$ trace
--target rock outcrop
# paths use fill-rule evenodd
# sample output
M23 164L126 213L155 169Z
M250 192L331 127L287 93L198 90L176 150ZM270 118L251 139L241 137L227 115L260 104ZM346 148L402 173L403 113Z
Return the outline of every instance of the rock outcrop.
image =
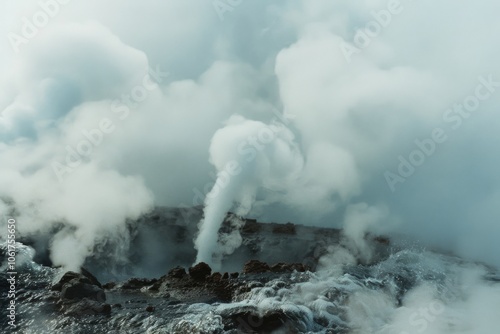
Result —
M193 279L198 280L202 280L211 275L212 270L209 265L203 262L201 262L190 268L189 269L189 274Z
M55 292L58 298L57 304L60 308L60 311L67 315L109 314L111 311L111 306L105 303L106 299L106 295L99 281L91 274L87 270L82 270L82 274L70 271L65 273L59 281L50 288Z
M304 272L311 269L301 263L279 263L269 266L267 263L256 260L251 260L244 265L243 272L245 274L254 274L270 272L279 273L294 272L292 271Z

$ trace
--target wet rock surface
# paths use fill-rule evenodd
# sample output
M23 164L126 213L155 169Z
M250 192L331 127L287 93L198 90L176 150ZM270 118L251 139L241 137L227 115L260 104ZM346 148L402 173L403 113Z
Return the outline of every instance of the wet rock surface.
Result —
M167 275L168 277L175 278L182 278L187 275L185 268L178 266L169 271Z
M185 259L173 265L161 267L161 273L153 277L131 277L107 279L102 278L110 269L105 266L91 266L90 272L82 268L80 272L66 272L53 284L41 283L52 282L52 278L45 277L38 281L29 281L34 290L25 289L26 295L19 298L40 306L37 311L40 319L57 319L57 328L50 327L52 323L48 320L46 332L63 333L95 333L99 332L120 333L120 328L126 328L131 333L144 333L149 327L168 328L168 333L196 333L197 328L216 328L202 333L272 333L279 330L285 333L295 333L311 330L303 325L306 314L297 309L266 309L245 304L254 293L276 295L293 288L294 284L306 282L313 276L319 258L327 253L327 247L340 241L340 230L308 227L290 224L260 223L254 220L238 218L241 224L240 229L242 244L232 256L233 265L223 268L219 273L203 262L192 266L184 264L193 262L193 254L188 253L185 257L173 252L174 259ZM182 243L193 238L188 227L177 225L170 232L169 236ZM148 224L166 224L165 216L159 214L149 217ZM371 273L352 270L352 278L365 279ZM340 300L344 298L343 292L332 292L325 295L329 298ZM402 296L411 283L399 278ZM328 321L319 318L307 320L328 327ZM374 241L382 247L388 246L388 239ZM46 267L47 272L59 270ZM333 328L331 333L342 333ZM103 284L92 274L97 274ZM153 329L150 333L162 333Z
M55 297L59 299L56 304L59 308L61 312L68 315L110 314L111 310L111 306L105 303L106 299L106 295L101 284L91 273L82 268L82 273L78 273L70 271L65 273L59 281L54 285L50 289L56 293Z
M113 256L113 247L118 246L111 244L103 248L98 255L87 259L85 266L103 282L117 281L132 277L157 278L165 274L165 269L180 266L187 268L195 262L196 252L193 241L198 231L196 222L202 219L203 207L179 208L156 207L151 213L146 214L128 225L129 233L131 235L130 246L122 255L127 261L119 264ZM241 238L241 243L231 254L224 256L223 264L230 264L220 270L224 272L233 272L241 269L241 265L251 260L258 260L269 264L284 263L302 263L314 271L320 257L326 254L329 246L339 244L342 237L341 230L333 228L322 228L290 223L260 222L254 219L240 217L231 213L226 216L218 237L222 240L237 232ZM50 245L39 240L26 239L23 243L37 247L36 254L45 254ZM373 241L380 246L379 258L372 260L377 261L388 255L383 251L390 246L388 238L380 237ZM51 259L44 257L42 263L49 263ZM164 250L165 254L161 255L155 250ZM111 262L112 268L108 267Z
M270 268L268 264L257 260L251 260L244 265L243 272L244 273L248 274L249 273L260 273L269 272Z
M200 281L206 279L206 277L211 275L212 270L208 264L207 264L203 262L197 264L193 267L189 268L189 276L195 280L199 280Z
M117 317L124 314L145 319L153 314L174 317L178 317L191 312L189 307L206 304L216 308L220 305L229 305L243 301L257 289L263 289L271 283L271 290L276 292L282 289L288 289L295 283L308 280L316 265L318 259L326 253L327 246L340 238L338 230L326 229L311 229L291 224L264 224L251 220L244 220L240 230L247 254L261 255L271 247L285 250L295 245L299 246L301 255L283 256L275 255L246 261L238 272L214 272L208 264L202 262L192 266L176 266L170 269L166 268L163 276L156 278L133 277L122 281L110 281L103 285L89 271L82 269L81 273L69 272L65 273L58 282L50 288L55 294L55 307L61 315L83 318L87 317L98 317L92 321L100 321L107 316ZM263 313L254 306L241 306L221 309L214 316L219 317L224 330L230 333L272 333L277 330L293 333L299 333L302 325L300 314L279 309L267 311ZM180 322L171 332L195 331L195 320L193 324ZM355 277L364 278L369 275L358 268L349 274ZM390 243L387 238L378 238L373 241L385 247ZM152 216L152 222L162 222L161 216ZM289 262L290 257L303 262ZM184 234L177 232L177 237L182 239ZM309 249L302 246L310 241ZM405 283L398 276L398 282ZM322 319L315 319L320 324ZM282 261L271 261L278 258Z
M220 304L229 303L244 299L254 289L262 288L268 282L278 279L288 281L293 274L297 274L299 269L305 273L305 267L300 264L288 264L282 263L270 265L256 261L250 261L244 267L256 269L232 273L224 273L214 272L206 263L201 263L189 268L176 267L169 270L167 274L156 280L149 280L149 285L136 284L132 285L128 282L147 282L147 280L134 278L127 281L104 285L106 292L113 304L112 311L130 311L142 314L143 312L159 314L166 311L172 312L175 308L180 309L195 304L204 303L216 306ZM226 331L234 330L234 333L271 333L277 329L298 328L293 315L278 310L260 315L256 308L238 308L222 309L218 314ZM283 282L277 289L290 285ZM185 324L179 327L185 330L190 327ZM288 333L299 333L295 330ZM266 268L265 272L262 268Z
M300 333L292 317L279 310L267 312L263 314L259 314L258 310L253 307L249 307L245 308L228 310L221 313L225 330L234 330L238 333L271 333L280 330L290 334L295 333Z
M394 251L391 256L379 262L364 263L352 261L314 271L301 262L267 261L255 258L242 263L238 269L234 266L221 272L215 271L206 264L198 264L194 266L175 266L163 268L163 273L156 278L144 278L138 277L112 281L102 284L88 271L61 273L59 268L51 268L32 263L19 268L18 311L19 333L65 333L85 334L104 333L119 334L123 333L178 334L192 333L215 334L258 333L266 334L291 333L342 334L368 332L361 331L351 322L353 297L365 304L364 295L383 298L384 302L375 306L387 304L390 310L405 306L404 301L410 291L421 284L431 284L441 287L452 286L458 278L450 274L465 263L462 259L423 251L403 249ZM500 283L500 273L494 268L485 268L484 281L490 285ZM388 247L392 242L385 238L374 241L374 247ZM323 255L324 245L315 245L316 253L311 258ZM1 279L5 280L5 273L0 272ZM456 290L445 290L446 295Z
M279 273L290 273L295 271L300 272L304 272L312 269L307 266L301 263L278 263L271 266L264 262L256 260L251 260L244 265L243 272L245 274L254 274L270 272Z

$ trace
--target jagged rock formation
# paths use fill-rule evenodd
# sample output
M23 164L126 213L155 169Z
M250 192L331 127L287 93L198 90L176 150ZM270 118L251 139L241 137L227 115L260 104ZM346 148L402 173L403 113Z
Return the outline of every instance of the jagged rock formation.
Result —
M55 297L60 311L66 315L73 315L77 316L99 314L109 314L111 311L111 306L105 303L106 299L106 295L101 285L93 275L87 271L83 269L81 273L69 272L65 273L58 283L52 286L51 290L55 292Z

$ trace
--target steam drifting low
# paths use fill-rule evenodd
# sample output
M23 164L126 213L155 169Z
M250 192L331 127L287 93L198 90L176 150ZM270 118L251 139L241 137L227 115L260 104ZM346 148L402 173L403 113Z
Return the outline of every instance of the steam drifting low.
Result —
M383 1L284 1L274 5L264 1L235 2L223 11L209 1L173 0L162 3L150 0L137 3L87 1L31 0L4 4L0 13L0 50L0 175L0 214L16 217L18 238L47 239L52 264L76 271L105 248L123 263L130 244L129 224L156 206L191 207L203 204L203 220L183 222L199 232L195 238L196 262L207 262L216 269L241 241L237 228L221 243L220 227L228 212L266 222L287 222L320 227L341 227L360 257L371 257L363 238L368 233L385 233L396 238L403 235L465 258L500 267L500 225L499 159L500 95L499 45L491 41L498 35L497 2L490 0L470 4L449 0L402 1L397 5ZM427 289L409 302L414 307L430 299ZM488 289L478 288L470 303L478 303ZM399 329L399 310L391 328ZM198 189L204 189L201 202Z

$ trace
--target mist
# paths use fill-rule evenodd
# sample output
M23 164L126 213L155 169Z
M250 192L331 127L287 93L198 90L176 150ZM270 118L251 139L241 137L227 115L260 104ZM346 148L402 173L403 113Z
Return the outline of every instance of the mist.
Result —
M1 41L0 146L0 211L17 216L21 236L51 235L51 258L54 264L77 270L99 245L112 240L126 248L129 238L125 222L136 219L156 206L183 207L204 205L204 214L195 243L199 260L217 266L227 251L218 242L220 225L229 210L265 222L289 222L314 226L343 227L362 253L362 237L368 231L408 235L424 243L439 246L463 257L499 266L499 208L498 145L500 72L497 64L500 48L489 39L500 29L494 0L471 4L450 1L403 1L393 8L383 1L354 3L347 1L289 1L274 5L264 1L243 2L222 13L209 2L172 0L165 3L74 1L59 6L56 14L28 38L26 24L41 8L37 0L2 4L1 29L4 36L22 36L22 41L5 38ZM383 20L379 32L365 32L371 21Z

